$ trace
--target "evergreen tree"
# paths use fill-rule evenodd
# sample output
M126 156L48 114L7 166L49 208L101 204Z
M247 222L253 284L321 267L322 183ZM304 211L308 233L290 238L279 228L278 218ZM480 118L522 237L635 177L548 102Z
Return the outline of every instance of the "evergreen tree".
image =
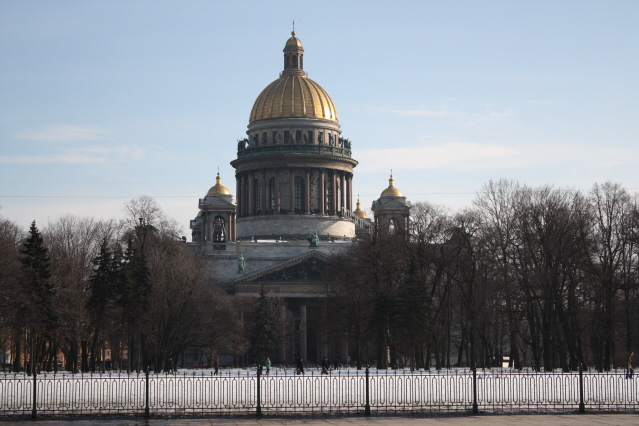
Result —
M93 355L91 359L95 361L98 357L100 352L99 349L107 338L107 332L111 327L113 323L113 303L118 277L118 267L117 262L110 250L106 239L104 239L101 245L99 254L91 262L96 266L89 280L88 287L89 296L86 302L86 306L90 319L90 324L92 335L92 341L91 348ZM94 363L90 366L92 371L96 368Z
M143 251L136 248L130 236L129 236L125 253L122 262L122 267L119 273L118 286L118 301L123 311L124 326L128 330L129 362L130 367L135 360L135 370L145 367L139 363L148 363L144 349L144 337L141 325L145 319L145 315L148 310L152 285L149 268Z
M51 262L43 239L36 226L35 220L30 227L28 236L19 252L24 256L20 258L24 275L23 290L29 303L24 306L25 319L30 328L29 332L30 360L28 372L33 372L33 368L41 362L48 346L52 344L58 318L54 308L55 288L50 280L51 274Z
M275 350L278 337L278 325L276 315L276 307L274 302L266 294L262 287L256 308L252 316L252 326L250 330L250 350L254 361L260 363Z

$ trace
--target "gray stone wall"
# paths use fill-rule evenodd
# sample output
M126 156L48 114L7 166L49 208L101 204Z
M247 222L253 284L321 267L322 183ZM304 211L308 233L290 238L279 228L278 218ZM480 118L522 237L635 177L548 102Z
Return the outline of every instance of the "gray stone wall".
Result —
M256 216L237 219L237 238L265 235L270 235L276 238L281 237L285 240L287 235L307 235L313 231L320 235L329 235L339 237L346 237L351 238L355 236L355 224L349 220L336 217L330 217L318 215L305 215L289 214L283 215L273 214L275 215Z

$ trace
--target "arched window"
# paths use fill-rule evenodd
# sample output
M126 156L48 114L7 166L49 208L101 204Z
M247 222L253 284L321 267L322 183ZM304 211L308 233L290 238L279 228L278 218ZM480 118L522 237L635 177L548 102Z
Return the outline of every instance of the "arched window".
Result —
M292 66L293 68L297 68L297 55L293 55L292 58Z
M394 233L398 231L399 231L400 228L399 228L395 218L393 217L391 217L388 221L388 229L389 233Z
M288 69L290 66L290 55L285 55L285 69Z
M296 213L302 213L304 206L304 181L300 176L296 176L294 180L294 207Z
M268 192L267 197L268 204L267 208L270 210L274 210L275 208L275 178L271 178L269 181L268 186Z
M213 242L221 243L226 242L226 235L225 222L224 218L220 216L215 216L213 224Z
M262 211L260 211L261 201L260 196L261 192L260 183L258 179L254 179L254 210L253 214L257 214Z

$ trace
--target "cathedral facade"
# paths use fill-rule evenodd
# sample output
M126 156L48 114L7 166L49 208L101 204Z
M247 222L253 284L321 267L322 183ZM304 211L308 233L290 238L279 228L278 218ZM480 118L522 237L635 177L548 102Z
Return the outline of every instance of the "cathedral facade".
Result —
M204 261L211 279L236 297L258 297L261 290L280 299L280 316L292 316L289 336L272 357L276 362L290 362L298 356L305 360L318 361L327 356L345 363L349 352L347 335L329 339L321 326L329 314L326 305L327 287L321 275L330 256L344 252L364 234L380 229L408 230L410 204L390 179L389 186L373 204L374 220L370 219L360 207L359 199L353 210L353 184L354 170L358 163L352 156L352 141L342 136L336 107L327 92L304 72L304 48L293 32L283 48L283 70L278 78L267 86L257 97L251 110L246 137L237 142L237 158L230 162L235 169L235 196L223 185L219 172L215 184L198 203L199 213L191 222L192 240L188 245Z

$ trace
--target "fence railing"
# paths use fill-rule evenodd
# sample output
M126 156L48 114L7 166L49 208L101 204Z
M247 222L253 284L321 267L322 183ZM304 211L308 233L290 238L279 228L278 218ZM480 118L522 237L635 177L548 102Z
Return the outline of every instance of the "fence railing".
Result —
M142 373L138 374L41 374L30 376L20 373L0 374L0 413L1 417L20 416L25 417L73 415L222 415L351 414L467 412L568 412L607 411L639 412L639 380L627 379L624 371L599 372L541 373L529 371L459 369L442 371L377 371L337 370L324 375L317 370L308 371L306 375L295 375L291 370L273 371L268 376L254 371L234 371L216 375L209 371L169 374Z

